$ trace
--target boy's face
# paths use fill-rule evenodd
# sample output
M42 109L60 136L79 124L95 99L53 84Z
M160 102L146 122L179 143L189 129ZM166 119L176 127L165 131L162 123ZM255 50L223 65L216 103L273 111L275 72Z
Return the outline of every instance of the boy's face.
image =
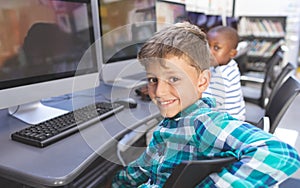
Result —
M159 61L155 62L149 63L146 67L148 82L148 89L149 95L153 101L158 107L162 116L167 117L173 117L187 107L195 102L202 97L202 92L206 89L209 82L210 76L209 71L203 71L200 73L192 66L187 63L185 58L179 58L175 56L170 56L166 58L166 64L162 65Z
M218 65L224 65L228 64L231 59L236 55L237 51L237 50L232 48L231 41L225 36L221 34L214 32L210 33L208 33L207 37L211 52L214 57L217 64Z

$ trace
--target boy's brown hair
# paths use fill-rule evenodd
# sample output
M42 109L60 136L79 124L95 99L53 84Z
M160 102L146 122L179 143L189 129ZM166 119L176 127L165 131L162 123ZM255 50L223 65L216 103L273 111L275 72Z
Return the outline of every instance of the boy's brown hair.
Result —
M155 58L155 61L165 62L161 59L167 58L167 56L172 55L182 58L187 58L192 66L193 66L200 71L208 69L210 65L210 53L206 36L206 34L202 31L195 25L191 24L188 22L184 22L182 23L177 23L173 25L167 27L156 33L145 43L141 49L138 54L138 59L145 67L147 62L148 63Z

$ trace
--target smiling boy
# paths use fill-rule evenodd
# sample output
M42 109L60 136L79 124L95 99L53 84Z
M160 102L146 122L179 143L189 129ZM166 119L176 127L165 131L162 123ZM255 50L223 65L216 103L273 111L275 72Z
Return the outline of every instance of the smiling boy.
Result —
M117 173L113 181L112 187L162 187L176 166L185 160L199 160L214 157L220 157L233 156L239 160L230 167L224 169L219 173L213 173L197 186L200 187L269 187L284 180L300 167L300 159L294 148L280 141L273 136L245 122L237 120L227 113L218 112L211 110L216 105L214 100L210 98L202 98L202 92L205 91L210 81L210 74L209 70L210 62L209 48L207 42L206 36L197 26L184 22L170 26L158 32L144 44L138 55L139 60L146 67L149 94L152 100L158 107L161 114L164 118L153 134L152 140L142 155L122 170Z

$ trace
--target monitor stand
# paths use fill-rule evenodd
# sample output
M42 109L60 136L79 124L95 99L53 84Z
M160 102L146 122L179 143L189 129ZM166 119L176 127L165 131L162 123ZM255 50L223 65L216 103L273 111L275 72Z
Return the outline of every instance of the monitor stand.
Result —
M16 106L8 108L9 114L29 124L37 124L39 123L58 116L67 113L68 111L55 108L43 105L42 103L38 101L39 102L34 102Z
M146 82L148 81L138 80L123 78L119 78L113 81L111 81L105 82L109 85L118 87L131 89L135 87L139 87L144 85L148 83Z
M145 72L141 72L139 73L138 73L126 76L120 77L118 77L113 80L109 80L105 82L107 84L113 86L124 88L131 89L135 87L139 87L147 84L148 83L145 77L146 73Z

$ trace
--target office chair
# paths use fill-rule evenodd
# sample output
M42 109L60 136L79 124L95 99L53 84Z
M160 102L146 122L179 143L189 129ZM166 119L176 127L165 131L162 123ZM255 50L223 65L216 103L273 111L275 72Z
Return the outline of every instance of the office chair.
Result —
M291 76L284 83L278 90L274 95L274 96L270 102L266 109L266 113L265 115L270 118L270 133L274 133L274 132L278 125L281 119L288 108L294 100L299 93L300 91L300 82L295 77Z
M231 164L237 161L237 159L233 157L226 157L224 158L215 158L202 160L184 161L176 167L171 175L167 180L163 187L164 188L183 188L181 187L189 188L193 188L202 181L209 175L212 173L221 171L223 167L229 166Z
M300 187L300 179L292 178L288 178L288 179L284 181L280 184L279 185L278 187L281 188L293 188Z
M281 55L284 51L283 48L280 43L275 49L273 54L266 63L266 65L263 72L251 71L246 71L247 68L246 67L245 63L239 63L239 67L240 66L244 67L244 71L242 72L241 73L241 80L243 84L245 84L249 82L260 84L262 84L264 81L265 75L267 71L273 71L274 66L276 66L273 64L268 62L272 62L274 57L274 56L279 55L276 53L281 53ZM272 69L270 69L271 67Z
M265 103L264 107L263 107L258 104L253 103L245 101L246 114L246 121L251 122L249 123L255 124L261 117L265 115L265 110L269 103L268 102L274 95L278 89L282 84L288 76L295 68L295 66L291 63L289 62L282 70L275 82L276 83L271 91L269 95L269 97L265 97L264 102Z
M246 121L251 123L255 126L260 118L265 116L269 118L270 122L270 128L269 132L273 134L283 116L300 91L300 82L293 76L289 76L287 80L282 83L278 90L272 92L275 92L272 97L269 101L268 104L265 109L258 106L250 103L246 103Z
M266 108L269 105L268 100L269 100L274 97L274 96L276 92L282 84L288 77L296 68L295 65L289 62L285 65L285 66L281 71L277 78L276 80L275 78L274 84L272 90L273 91L275 92L271 92L266 102Z
M280 47L278 49L266 64L266 68L265 69L263 82L261 84L255 77L251 78L249 75L247 78L247 82L245 79L246 77L241 76L241 82L243 83L241 87L244 96L244 100L247 102L253 103L258 105L263 108L264 108L266 104L265 101L268 96L269 96L271 88L269 86L272 81L273 77L273 70L275 66L276 65L277 65L282 61L283 57L283 52ZM250 82L256 85L256 87L249 86L245 83ZM259 84L257 88L257 83Z

